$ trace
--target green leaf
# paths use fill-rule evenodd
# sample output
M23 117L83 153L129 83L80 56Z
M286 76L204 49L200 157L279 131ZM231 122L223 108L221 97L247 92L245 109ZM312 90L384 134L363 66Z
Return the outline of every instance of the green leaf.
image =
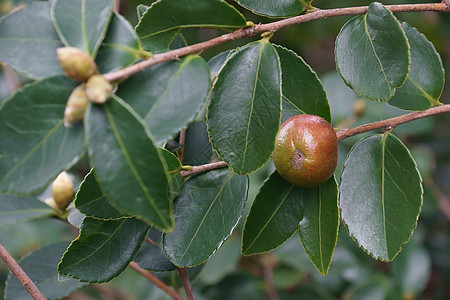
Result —
M398 21L391 12L377 1L369 5L369 9L366 15L353 18L345 24L337 38L335 52L337 69L348 86L361 96L374 100L386 101L394 95L396 88L400 87L406 80L410 65L409 45L405 34Z
M0 226L40 218L52 215L54 213L53 209L34 197L19 196L4 194L0 196Z
M282 92L283 96L282 109L282 123L293 116L300 114L310 114L320 116L331 123L331 113L325 90L317 75L305 61L294 52L283 47L279 46L275 46L281 62L282 76Z
M129 65L136 61L141 55L141 46L138 38L130 24L125 18L116 13L114 13L104 40L99 49L96 61L98 68L101 73L105 73L120 69Z
M61 258L69 243L67 242L62 242L50 245L31 252L28 256L21 260L19 264L32 281L47 299L59 299L70 294L76 289L85 285L86 284L71 278L61 278L57 271L57 266ZM32 299L31 297L17 278L11 272L8 276L6 283L6 288L5 299L12 299L17 300Z
M396 94L389 100L389 104L402 109L411 110L424 110L433 106L441 105L439 99L442 93L444 86L444 80L445 76L442 61L439 55L431 42L422 34L416 29L406 23L402 23L402 27L406 34L411 48L411 62L410 71L407 77L407 80L403 86L397 90Z
M380 300L389 299L389 297L386 297L388 293L390 283L388 278L382 275L376 274L357 283L348 290L345 294L346 299L353 300L365 300L363 299Z
M136 31L141 40L144 49L155 53L160 52L167 51L170 44L181 30L185 28L199 27L206 28L215 28L227 30L235 30L245 26L246 21L243 15L233 7L222 0L192 1L187 2L183 0L160 0L153 3L142 16L139 23L136 27Z
M99 220L87 217L83 221L78 238L74 240L62 257L61 261L58 266L58 271L60 274L76 278L80 281L93 283L100 282L106 282L119 275L128 265L136 255L148 233L149 229L148 225L140 221L133 218L114 220Z
M207 113L208 121L208 129L213 147L219 155L237 174L244 174L254 171L263 165L269 159L275 144L275 137L277 133L280 121L281 99L281 72L279 59L275 49L266 39L258 42L251 43L232 52L229 56L225 65L221 70L210 94L210 102Z
M160 144L171 138L184 128L192 121L204 102L209 88L209 73L207 64L200 56L188 56L177 61L160 64L138 73L119 85L117 95L124 100L144 119L158 144Z
M105 220L112 219L118 219L126 216L122 214L109 204L107 197L99 185L95 177L94 168L86 175L75 197L74 204L77 209L83 214L89 217Z
M156 244L150 245L146 242L137 255L134 261L138 263L141 268L151 271L156 272L166 272L171 271L177 269L177 268L166 256L160 245Z
M64 127L63 119L66 102L72 90L75 86L74 82L64 76L48 78L28 85L21 89L9 99L4 101L0 107L0 192L9 193L28 194L43 188L62 171L76 163L84 151L85 145L83 139L83 134L81 126L77 125L68 128Z
M242 254L249 255L266 252L279 246L287 240L296 232L303 217L303 206L306 201L316 201L317 195L317 189L297 187L285 180L275 171L262 185L251 207L244 227L242 239Z
M339 225L338 187L334 176L325 183L318 187L317 199L308 199L311 201L304 201L303 218L299 226L299 236L306 253L317 269L322 275L326 275L330 266L333 254L337 241Z
M93 57L95 57L99 47L105 36L113 11L114 0L54 0L51 11L54 25L61 39L65 45L80 48Z
M160 152L153 142L150 133L142 120L132 110L127 104L114 95L104 106L90 106L85 117L85 128L91 164L95 167L96 176L109 201L119 212L132 215L162 230L171 230L173 226L171 214L171 203L168 196L169 185L165 166Z
M226 61L227 58L231 51L232 50L227 50L225 51L220 53L215 56L208 61L208 65L210 69L211 80L214 82L215 78L218 74Z
M185 134L184 157L184 165L199 165L206 164L211 162L214 156L214 152L210 143L207 131L205 122L201 121L192 123L187 129Z
M180 171L182 166L181 163L175 155L169 151L163 148L160 148L162 155L167 166L167 171L168 177L170 184L168 193L170 201L173 201L178 195L181 189L182 183L182 177Z
M163 248L167 256L175 265L183 267L194 266L206 261L222 244L231 234L241 217L246 200L248 187L248 177L234 174L228 169L221 169L208 172L194 177L186 181L183 186L174 208L175 229L173 233L163 235Z
M0 19L0 61L9 65L16 70L34 79L40 79L54 75L64 73L56 57L56 49L63 46L53 26L50 14L50 2L36 1L31 4Z
M372 136L364 139L357 143L347 157L341 179L340 198L341 216L351 235L359 245L375 258L385 261L391 261L398 253L411 236L417 224L417 220L421 210L423 193L420 176L415 163L406 147L394 136L390 134Z
M149 7L149 6L141 4L140 4L136 7L138 19L141 19L144 14Z
M271 17L287 17L297 15L303 12L307 9L311 8L311 4L312 0L285 0L281 1L265 0L234 0L244 7L250 10L254 13L260 15Z

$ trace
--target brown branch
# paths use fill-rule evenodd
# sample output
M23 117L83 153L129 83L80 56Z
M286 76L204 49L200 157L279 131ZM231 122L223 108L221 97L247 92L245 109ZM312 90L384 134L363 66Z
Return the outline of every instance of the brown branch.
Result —
M181 146L180 150L178 152L178 158L181 164L183 164L184 158L185 143L186 139L186 129L184 129L180 132L179 139L179 143Z
M6 82L11 95L18 89L19 89L21 85L20 80L16 72L13 70L8 66L4 64L3 67L3 72L5 79Z
M186 55L197 53L221 44L234 40L249 37L266 32L275 32L280 29L298 24L320 19L341 16L361 15L367 12L368 6L359 7L341 8L323 10L318 9L300 16L293 17L270 23L252 26L243 28L231 33L220 36L207 41L195 44L167 52L156 54L146 60L117 71L105 74L104 77L110 81L116 81L125 79L132 75L159 63L170 60L176 60ZM425 4L386 5L386 7L395 13L400 12L421 12L425 11L444 12L450 12L450 7L448 0L444 0L448 2Z
M279 300L279 297L276 289L274 284L273 271L274 263L275 261L274 256L269 253L262 255L261 259L262 271L264 280L264 284L267 297L270 300Z
M192 288L190 283L188 274L186 270L187 269L181 268L177 269L177 270L181 280L188 300L195 300L193 294Z
M0 258L4 261L11 271L18 279L33 299L40 300L47 300L44 296L19 265L4 247L0 243Z
M181 174L181 176L185 177L193 174L207 171L215 169L227 167L228 166L226 162L222 161L218 161L220 162L216 162L203 165L195 166L190 170L184 170L180 172Z
M351 128L345 129L341 129L336 132L339 141L351 136L378 129L384 128L388 129L393 128L401 124L405 123L422 118L434 115L439 114L450 112L450 105L441 105L441 106L430 108L426 110L422 111L414 112L388 119Z
M129 267L152 282L156 286L161 289L174 299L177 300L184 300L184 299L181 295L177 293L163 282L151 273L147 271L144 269L140 268L138 264L134 262L130 262Z

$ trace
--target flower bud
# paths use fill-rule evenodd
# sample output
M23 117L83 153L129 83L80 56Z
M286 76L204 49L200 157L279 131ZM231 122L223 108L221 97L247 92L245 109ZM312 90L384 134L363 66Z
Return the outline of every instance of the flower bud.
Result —
M358 117L359 117L365 113L367 104L366 103L364 100L360 99L355 102L354 101L353 107L354 115Z
M73 190L74 186L72 180L70 176L67 172L61 172L58 176L53 183L51 188L52 192L52 196L56 204L61 211L64 211L73 199Z
M86 94L89 100L97 104L101 104L106 102L111 96L113 89L113 87L110 82L106 80L103 76L99 75L94 75L89 78L86 84Z
M65 47L57 49L57 57L63 69L68 76L80 82L84 82L94 74L98 73L97 67L92 57L78 48L74 47Z
M85 92L85 84L82 84L74 89L68 99L65 110L64 115L64 123L66 127L68 127L73 124L82 121L89 102Z

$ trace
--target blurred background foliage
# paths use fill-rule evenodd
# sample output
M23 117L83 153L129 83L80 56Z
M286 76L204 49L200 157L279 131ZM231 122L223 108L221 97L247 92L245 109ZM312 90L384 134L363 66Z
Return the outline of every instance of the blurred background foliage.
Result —
M417 162L424 182L424 204L418 226L412 238L392 263L383 263L375 260L359 249L348 235L345 227L341 226L338 243L328 276L323 277L316 271L304 252L297 235L274 251L263 255L244 257L240 256L240 234L242 230L243 219L233 235L208 262L189 271L196 299L263 299L275 289L281 299L450 299L450 129L450 115L446 114L419 120L399 126L394 131L408 146ZM406 113L383 103L377 103L361 98L346 87L335 70L334 52L334 41L340 29L350 17L338 17L329 19L318 20L283 29L276 33L271 41L294 50L317 72L326 89L331 108L334 127L349 127L384 119ZM0 242L18 259L37 248L64 240L72 240L74 234L65 222L55 219L47 219L0 227ZM109 283L81 288L66 299L171 299L145 279L131 270L127 270ZM450 104L450 15L424 12L396 14L398 18L417 28L431 40L443 59L447 79L441 102ZM250 189L246 213L261 184L274 169L270 161L265 167L250 175ZM29 80L13 73L7 66L0 69L0 102L8 97L13 86L10 78L16 76L22 84ZM151 5L152 1L137 0L121 0L120 11L134 26L137 22L136 9L137 4ZM345 1L315 0L312 5L321 9L367 5L372 1L349 0ZM188 43L203 41L223 33L212 30L193 30L182 32ZM251 39L242 39L204 51L202 55L206 60L223 51L246 44ZM335 172L338 179L342 168L342 163L354 143L363 137L360 135L340 141L340 165ZM0 16L21 5L25 5L33 0L0 0ZM274 21L246 11L231 1L226 1L238 8L248 19L256 24ZM183 290L175 272L156 274L178 290ZM4 264L0 264L0 297L2 295L8 270ZM80 178L86 171L86 160L71 171ZM382 4L422 3L435 1L401 0L390 0ZM194 133L200 132L199 143L206 142L199 124L189 129ZM198 147L207 151L205 155L210 156L210 147Z

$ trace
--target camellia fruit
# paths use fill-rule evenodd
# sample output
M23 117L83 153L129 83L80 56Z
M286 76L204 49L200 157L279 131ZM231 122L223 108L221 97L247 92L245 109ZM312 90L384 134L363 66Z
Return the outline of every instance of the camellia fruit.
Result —
M282 124L277 134L275 148L272 157L276 168L279 174L289 182L297 186L306 187L312 187L317 186L327 181L332 175L336 167L338 159L338 148L337 137L334 128L325 120L319 116L311 115L297 115L289 119Z

